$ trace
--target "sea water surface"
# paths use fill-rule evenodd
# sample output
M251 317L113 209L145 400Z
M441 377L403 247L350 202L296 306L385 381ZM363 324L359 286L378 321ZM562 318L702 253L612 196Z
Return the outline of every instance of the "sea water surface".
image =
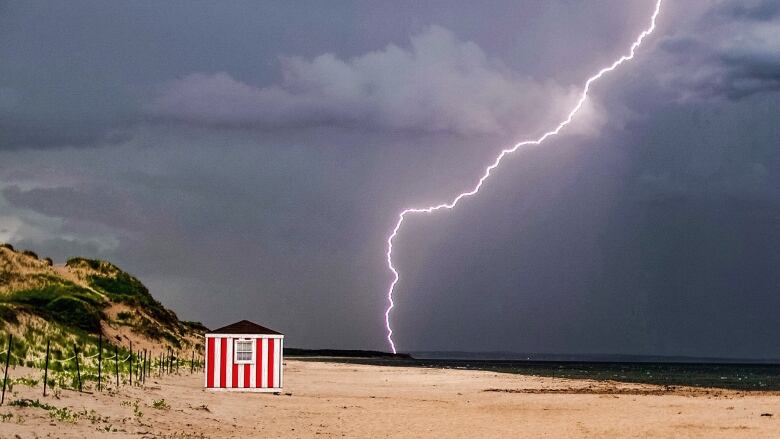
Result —
M422 367L489 371L549 377L603 380L676 386L709 387L749 391L780 391L780 361L775 360L691 358L681 357L658 357L603 355L580 355L444 352L413 352L408 358L374 356L370 357L351 356L347 357L330 356L307 358L316 361L334 361L350 363L405 367Z

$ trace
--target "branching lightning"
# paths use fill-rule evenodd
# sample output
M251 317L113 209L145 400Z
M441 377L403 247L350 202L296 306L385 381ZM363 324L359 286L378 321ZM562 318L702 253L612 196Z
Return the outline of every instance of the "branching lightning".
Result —
M495 159L485 170L483 174L472 189L457 195L449 202L421 208L406 208L400 214L391 234L387 237L387 250L386 254L388 267L394 276L387 293L388 305L385 314L385 321L387 332L387 339L393 352L396 353L396 347L392 337L393 333L390 322L390 313L394 307L393 295L395 288L399 281L400 276L392 261L393 241L397 236L407 215L412 214L429 214L444 209L452 209L462 200L478 193L484 183L490 176L493 170L497 168L505 157L524 146L541 144L551 137L557 135L572 122L576 114L580 111L588 97L592 84L608 73L614 70L622 64L634 58L636 50L640 47L645 38L652 34L656 27L656 20L660 12L662 0L657 0L654 11L651 18L649 27L642 31L631 46L628 54L622 56L607 67L603 68L587 80L580 96L576 104L564 120L557 125L554 129L545 133L537 139L522 141L509 148L502 150Z

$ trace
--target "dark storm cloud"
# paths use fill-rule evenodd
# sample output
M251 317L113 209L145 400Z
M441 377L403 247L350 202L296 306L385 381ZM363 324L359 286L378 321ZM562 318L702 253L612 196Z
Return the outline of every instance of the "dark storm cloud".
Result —
M0 132L3 136L0 142L0 149L21 149L25 148L42 149L57 147L90 147L117 144L130 138L131 133L111 124L100 124L93 120L75 122L71 124L67 122L59 123L49 121L37 123L26 120L22 121L12 116L0 121Z
M108 258L139 277L182 316L216 326L247 317L287 332L292 345L385 348L382 318L389 275L384 257L386 238L400 208L444 200L471 184L499 149L547 128L586 77L622 53L648 19L652 2L595 1L584 2L340 2L190 3L9 3L0 19L0 105L0 168L0 238L61 260L74 255ZM479 194L452 211L408 220L397 242L396 259L402 275L392 318L401 350L436 349L780 357L776 345L780 252L780 130L776 118L780 99L773 83L778 17L774 2L665 2L657 31L631 62L594 85L592 98L575 127L542 147L526 149L506 160ZM39 148L67 144L93 148Z
M731 0L723 3L721 6L715 9L714 15L720 16L726 19L736 19L756 21L769 21L780 17L780 4L773 0L760 0L738 1Z
M11 185L2 189L2 195L12 206L32 210L48 216L80 221L97 222L107 226L122 228L136 228L144 224L144 213L133 203L133 199L127 192L115 187L89 188L84 192L71 187L41 188L22 190L17 186Z
M707 97L725 97L731 99L740 99L758 93L780 90L780 10L777 1L760 1L746 2L726 1L698 16L690 27L676 32L674 36L666 38L661 45L664 49L675 56L675 61L686 68L669 74L676 86L689 89L696 95Z
M619 23L608 32L589 33L583 43L599 47L616 45L615 35L625 33L641 15L626 4L553 4L550 10L532 2L522 5L506 0L486 9L467 2L457 6L409 1L386 5L337 1L323 7L318 2L201 4L194 8L189 2L137 2L115 3L85 1L61 2L4 2L0 22L0 59L4 60L0 77L0 149L10 149L117 144L128 139L144 117L159 89L170 83L202 84L213 92L248 93L239 100L217 93L219 101L236 109L207 109L205 120L239 123L249 121L290 122L291 110L295 120L362 123L367 119L381 126L480 132L506 126L511 109L533 108L543 91L565 96L571 91L545 79L557 70L558 59L592 61L583 51L571 50L567 38L545 38L543 34L558 25L584 34L606 9ZM324 96L281 88L280 95L256 99L258 90L270 91L284 83L279 57L299 64L297 70L342 90L322 89ZM352 85L337 72L317 71L330 60L345 71L363 78L369 90L359 90L356 103L340 92ZM416 53L405 47L410 37L425 38L424 30L435 24L454 34L439 33L439 43L422 43L430 52ZM205 113L191 92L180 114L163 111L170 119L188 119ZM421 85L407 85L406 94L393 98L389 76L396 71ZM442 82L434 79L437 55L457 69L442 72ZM483 44L509 58L506 67L479 48ZM385 75L350 63L360 60L386 70ZM396 65L388 49L399 56L420 56ZM328 98L347 100L347 107L340 110ZM472 84L481 81L490 84L481 95ZM281 108L257 108L264 103L275 104L281 98ZM466 97L475 101L472 115L464 104ZM582 67L576 64L562 75L573 74ZM299 77L309 88L311 93L319 87ZM419 114L429 123L420 123L411 118ZM160 109L176 110L174 103L169 102ZM453 88L470 90L461 97ZM489 22L501 24L495 27L484 27ZM230 113L241 117L232 121Z
M104 96L70 83L68 79L56 78L46 78L46 83L38 84L33 80L27 84L15 83L13 69L7 67L4 78L0 80L0 149L46 148L72 146L80 147L107 144L117 144L128 139L131 134L130 130L137 120L129 107L123 107L123 103L114 101L119 98L116 93L110 91ZM15 87L3 87L4 83L12 83ZM30 78L20 78L20 82L28 82ZM105 101L109 97L113 102Z
M446 132L469 135L505 133L510 129L529 128L550 123L541 111L529 112L533 108L557 114L570 105L576 96L551 82L541 83L514 74L497 61L489 59L482 49L472 42L462 42L449 30L434 25L412 38L409 50L392 44L381 50L343 61L332 54L320 55L310 60L299 57L283 59L283 84L260 88L243 83L223 72L212 74L194 73L172 83L151 105L151 115L198 124L237 126L253 125L268 126L344 125L349 126L370 126L383 129ZM516 114L529 114L533 117L526 118L519 128Z
M728 97L739 98L762 92L770 92L780 90L780 56L776 52L771 54L760 50L754 51L749 49L744 51L721 55L721 60L728 70L723 79L723 87L727 89Z

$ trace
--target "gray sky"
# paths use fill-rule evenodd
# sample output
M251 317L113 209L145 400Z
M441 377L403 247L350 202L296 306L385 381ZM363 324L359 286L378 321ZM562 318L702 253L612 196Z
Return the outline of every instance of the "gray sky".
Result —
M0 239L59 260L75 255L110 259L137 276L182 317L217 327L245 317L286 333L294 346L386 349L382 316L389 277L384 260L385 240L400 208L447 199L471 185L500 148L547 131L568 110L586 78L624 52L651 16L653 0L497 1L487 2L227 2L0 2ZM560 138L508 158L479 195L447 213L409 219L396 243L396 263L402 274L393 320L399 349L679 355L735 357L780 357L776 334L780 333L780 188L780 6L774 0L665 2L657 30L632 62L597 84L580 118Z

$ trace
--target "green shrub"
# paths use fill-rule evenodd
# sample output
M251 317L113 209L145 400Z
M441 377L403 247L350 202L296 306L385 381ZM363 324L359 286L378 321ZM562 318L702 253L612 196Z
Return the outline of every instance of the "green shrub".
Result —
M94 275L89 277L90 285L94 287L102 290L111 295L120 296L129 296L133 297L149 295L147 288L137 279L124 272L121 272L114 277L106 276L102 276Z
M50 410L57 408L46 403L41 403L38 399L34 400L30 399L19 399L10 401L9 406L18 407L27 407L40 408L46 410Z
M59 421L73 423L78 418L78 414L66 407L61 408L45 403L40 402L39 400L23 399L18 399L10 402L9 405L16 407L26 407L39 408L48 411L51 418Z
M172 311L168 310L158 301L153 298L146 287L136 278L124 272L120 272L114 276L93 275L88 278L89 284L94 288L105 293L108 297L115 301L142 308L153 317L162 324L173 328L178 319Z
M90 332L96 333L100 331L101 312L94 307L79 298L64 296L55 299L45 306L45 310L50 313L52 317L68 325Z
M200 322L196 321L182 321L182 323L185 327L195 331L198 332L204 333L209 331L209 329L204 325Z
M75 423L78 418L78 414L74 412L67 407L57 408L58 407L53 407L49 410L49 414L51 418L62 422Z
M34 387L38 385L39 381L35 379L27 377L22 377L11 380L8 381L10 382L14 382L12 383L17 384L29 387Z
M134 331L147 337L156 340L160 340L164 334L160 327L146 317L141 317L138 325L134 328Z
M22 254L33 258L38 259L38 255L34 252L30 250L24 250L23 249Z
M0 304L0 324L5 323L10 323L15 325L19 323L18 316L18 312L10 306L4 304Z
M170 343L173 347L177 348L181 348L181 343L180 339L176 337L172 334L166 331L164 332L163 333L163 338Z
M97 260L78 257L70 258L66 261L66 267L76 268L82 265L85 265L90 268L94 270L100 270L102 265L101 261Z
M14 292L2 299L6 302L15 305L29 312L48 320L53 320L67 326L91 332L100 332L100 321L103 317L102 309L106 304L98 295L91 291L71 283L48 284L40 288L18 291Z
M10 303L34 305L35 306L44 306L56 299L65 296L69 296L78 298L94 306L100 306L104 305L103 300L100 296L89 290L68 282L69 283L59 283L51 284L38 288L16 291L5 297L4 301Z
M162 399L158 400L154 400L152 404L152 407L159 410L168 410L170 409L170 405L164 400L166 399Z

